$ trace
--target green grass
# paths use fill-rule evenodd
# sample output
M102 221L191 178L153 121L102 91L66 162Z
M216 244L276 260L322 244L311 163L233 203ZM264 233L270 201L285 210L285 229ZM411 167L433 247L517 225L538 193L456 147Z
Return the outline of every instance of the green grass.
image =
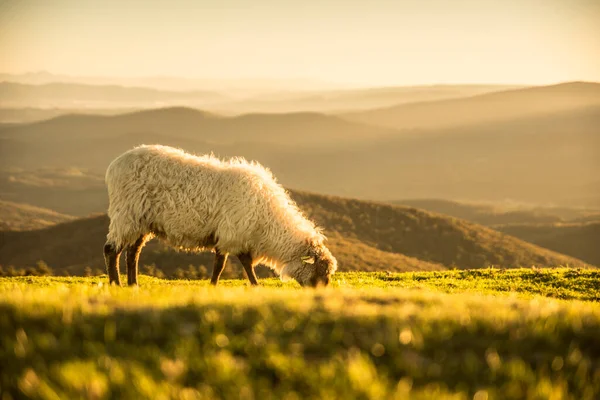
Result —
M211 288L206 281L172 281L141 276L140 288L121 288L106 286L106 278L22 277L0 279L0 392L13 398L184 398L303 399L307 398L424 399L597 399L600 392L600 274L592 270L493 270L390 274L384 273L336 273L332 288L317 290L300 289L297 284L273 279L262 280L259 288L248 287L246 281L223 281L219 288Z

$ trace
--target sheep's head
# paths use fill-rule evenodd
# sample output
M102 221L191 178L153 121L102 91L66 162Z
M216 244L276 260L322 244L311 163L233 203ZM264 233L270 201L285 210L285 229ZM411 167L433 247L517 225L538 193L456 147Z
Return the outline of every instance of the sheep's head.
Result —
M316 245L310 245L306 254L295 260L286 267L283 272L287 275L295 279L302 286L308 287L327 286L330 281L330 276L337 270L337 261L326 247L321 243Z

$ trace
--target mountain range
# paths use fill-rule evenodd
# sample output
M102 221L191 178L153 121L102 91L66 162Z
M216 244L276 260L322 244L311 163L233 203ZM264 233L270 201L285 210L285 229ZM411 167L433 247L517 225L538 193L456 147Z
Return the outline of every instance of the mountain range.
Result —
M560 205L596 207L600 206L600 177L594 172L600 170L600 105L596 104L596 92L600 93L599 84L567 84L546 88L534 88L499 93L492 95L535 99L539 92L550 91L545 98L554 105L545 113L522 110L527 101L515 102L515 112L502 112L493 124L486 117L466 119L462 126L454 126L452 120L443 121L447 111L429 114L427 118L442 126L435 128L399 129L346 120L346 115L329 115L313 112L227 116L185 108L156 109L111 116L89 115L65 115L41 122L0 126L0 168L78 167L102 174L109 162L120 153L138 144L158 143L176 146L197 153L213 153L222 157L241 156L258 161L271 168L285 186L320 193L386 201L410 198L437 198L477 201L513 201ZM487 105L490 93L468 98L475 111L477 102Z

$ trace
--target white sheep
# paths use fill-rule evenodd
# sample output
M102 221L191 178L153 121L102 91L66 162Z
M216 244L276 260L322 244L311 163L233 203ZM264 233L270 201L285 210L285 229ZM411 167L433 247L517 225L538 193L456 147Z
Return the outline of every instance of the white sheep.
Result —
M179 149L158 145L143 145L128 151L116 158L108 167L105 179L108 187L110 224L104 251L105 261L110 283L120 285L119 268L119 254L126 249L128 285L137 285L137 267L140 251L148 240L156 236L177 248L194 251L214 250L216 254L211 283L216 286L229 254L237 256L243 266L252 285L258 284L253 267L259 263L265 264L280 274L281 278L292 277L303 286L327 285L337 266L336 260L324 245L325 237L317 227L306 218L268 170L257 163L238 158L224 162L212 156L194 156Z

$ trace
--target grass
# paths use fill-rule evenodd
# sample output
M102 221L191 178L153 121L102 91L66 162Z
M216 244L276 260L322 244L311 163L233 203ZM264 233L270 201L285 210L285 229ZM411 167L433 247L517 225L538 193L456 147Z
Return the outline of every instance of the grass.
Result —
M425 273L337 273L331 289L301 290L295 283L266 279L259 288L250 288L244 280L227 280L214 289L204 281L170 281L142 276L140 288L121 288L106 286L106 278L24 277L0 279L0 392L7 398L204 398L281 399L327 398L402 399L597 399L600 393L600 274L590 269L448 271Z

